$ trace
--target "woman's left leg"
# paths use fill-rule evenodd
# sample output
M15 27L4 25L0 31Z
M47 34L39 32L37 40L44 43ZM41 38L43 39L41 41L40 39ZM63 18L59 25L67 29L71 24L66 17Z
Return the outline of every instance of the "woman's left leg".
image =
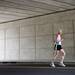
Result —
M59 53L60 55L60 65L65 67L65 65L63 64L65 56L65 52L64 49L61 49Z

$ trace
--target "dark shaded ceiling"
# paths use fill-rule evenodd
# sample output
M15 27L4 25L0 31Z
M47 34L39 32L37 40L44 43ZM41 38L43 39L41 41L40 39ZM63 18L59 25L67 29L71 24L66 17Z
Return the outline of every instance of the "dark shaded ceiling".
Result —
M74 9L75 7L75 0L0 0L0 22L3 22L13 20L24 18L25 18L33 16L40 15L44 14L51 13L58 11L61 11L69 9Z

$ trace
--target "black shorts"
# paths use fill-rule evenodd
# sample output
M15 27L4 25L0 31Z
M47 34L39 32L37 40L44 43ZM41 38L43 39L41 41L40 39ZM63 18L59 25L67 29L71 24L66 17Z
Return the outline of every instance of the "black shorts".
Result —
M61 50L62 48L62 46L60 45L56 45L55 43L54 50Z

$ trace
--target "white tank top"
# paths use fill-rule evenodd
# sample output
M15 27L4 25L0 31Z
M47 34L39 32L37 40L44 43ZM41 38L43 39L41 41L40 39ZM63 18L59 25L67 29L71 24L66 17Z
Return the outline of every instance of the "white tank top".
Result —
M56 44L59 45L61 45L61 35L59 34L57 34L56 40Z

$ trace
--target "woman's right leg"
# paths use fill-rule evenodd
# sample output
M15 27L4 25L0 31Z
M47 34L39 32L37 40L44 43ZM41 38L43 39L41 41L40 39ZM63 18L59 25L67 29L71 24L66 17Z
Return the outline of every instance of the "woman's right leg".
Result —
M55 67L54 63L57 58L59 54L59 50L55 50L53 53L53 58L51 64L52 67Z

